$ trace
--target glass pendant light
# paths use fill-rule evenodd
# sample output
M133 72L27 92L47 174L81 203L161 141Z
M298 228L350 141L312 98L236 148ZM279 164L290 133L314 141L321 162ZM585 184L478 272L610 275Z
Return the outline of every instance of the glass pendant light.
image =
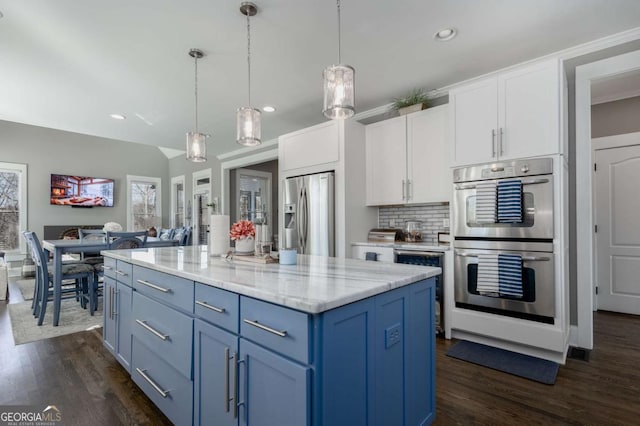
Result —
M198 132L198 78L197 64L198 60L204 56L203 52L198 49L194 48L189 51L189 56L193 57L195 62L195 132L186 132L187 157L186 155L187 160L194 162L206 162L206 140L209 136L209 135Z
M340 10L340 0L337 0L338 20L338 65L333 65L328 67L323 71L324 85L324 96L323 113L327 118L334 119L344 119L352 117L355 113L355 85L354 87L355 72L354 68L348 65L341 64L341 33Z
M246 146L256 146L261 144L261 114L260 110L251 107L251 72L250 49L250 17L256 15L258 10L256 4L249 2L242 2L240 8L241 13L247 17L247 52L248 74L248 102L249 106L237 109L237 143Z

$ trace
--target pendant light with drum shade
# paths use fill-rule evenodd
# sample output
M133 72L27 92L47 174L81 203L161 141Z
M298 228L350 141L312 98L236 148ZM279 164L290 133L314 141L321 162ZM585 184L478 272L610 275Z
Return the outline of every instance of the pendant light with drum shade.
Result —
M198 59L201 59L205 55L202 51L193 47L189 52L189 56L194 57L195 65L195 131L191 132L187 132L186 137L187 152L186 156L187 160L194 162L204 162L207 160L206 155L206 140L209 136L209 135L198 132L198 72L197 65Z
M252 147L261 144L261 114L260 110L256 109L251 106L251 81L250 38L250 17L256 15L258 10L256 4L249 2L242 2L240 8L241 13L246 16L247 22L247 53L248 75L248 102L249 106L239 108L237 111L237 143L244 146Z
M344 119L352 117L355 113L355 88L354 84L355 72L354 68L348 65L341 64L341 33L340 10L340 0L337 0L338 22L338 65L333 65L328 67L323 71L324 87L324 95L323 114L330 119Z

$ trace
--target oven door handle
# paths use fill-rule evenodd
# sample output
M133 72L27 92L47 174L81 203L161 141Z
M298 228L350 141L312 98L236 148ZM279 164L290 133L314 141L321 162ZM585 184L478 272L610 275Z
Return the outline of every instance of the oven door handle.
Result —
M536 179L522 180L522 185L528 185L548 183L550 179L542 178L538 178ZM460 184L456 184L454 189L459 190L474 189L478 186L477 185L476 183L464 183Z
M552 260L548 257L544 256L522 256L522 261L548 261ZM480 255L477 253L456 253L456 256L463 257L477 257Z
M411 250L400 250L396 249L395 251L394 249L394 254L399 255L413 255L427 257L441 257L445 254L441 252L439 252L419 251Z

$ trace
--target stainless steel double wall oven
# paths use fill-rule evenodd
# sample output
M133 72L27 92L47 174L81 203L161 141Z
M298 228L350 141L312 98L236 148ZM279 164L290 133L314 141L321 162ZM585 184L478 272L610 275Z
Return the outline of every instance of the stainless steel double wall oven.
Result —
M454 169L454 195L453 204L455 249L454 260L455 300L457 308L470 309L553 324L555 315L555 281L553 243L554 231L554 180L552 158L536 159L494 163ZM519 255L522 260L522 296L491 294L478 291L478 274L479 260L484 255L505 255ZM521 220L510 222L488 221L477 210L478 188L487 183L497 185L507 180L521 183Z

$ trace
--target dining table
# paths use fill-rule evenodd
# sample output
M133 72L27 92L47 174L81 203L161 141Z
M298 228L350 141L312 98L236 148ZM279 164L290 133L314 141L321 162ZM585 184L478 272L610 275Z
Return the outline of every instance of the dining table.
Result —
M55 240L42 240L42 247L48 257L53 256L52 263L53 289L54 299L61 294L62 286L62 263L64 254L79 253L98 253L109 248L107 241L95 241L75 239L57 239ZM179 242L176 240L168 240L155 237L147 237L146 244L146 248L176 246ZM57 326L59 322L59 313L54 310L53 326Z

